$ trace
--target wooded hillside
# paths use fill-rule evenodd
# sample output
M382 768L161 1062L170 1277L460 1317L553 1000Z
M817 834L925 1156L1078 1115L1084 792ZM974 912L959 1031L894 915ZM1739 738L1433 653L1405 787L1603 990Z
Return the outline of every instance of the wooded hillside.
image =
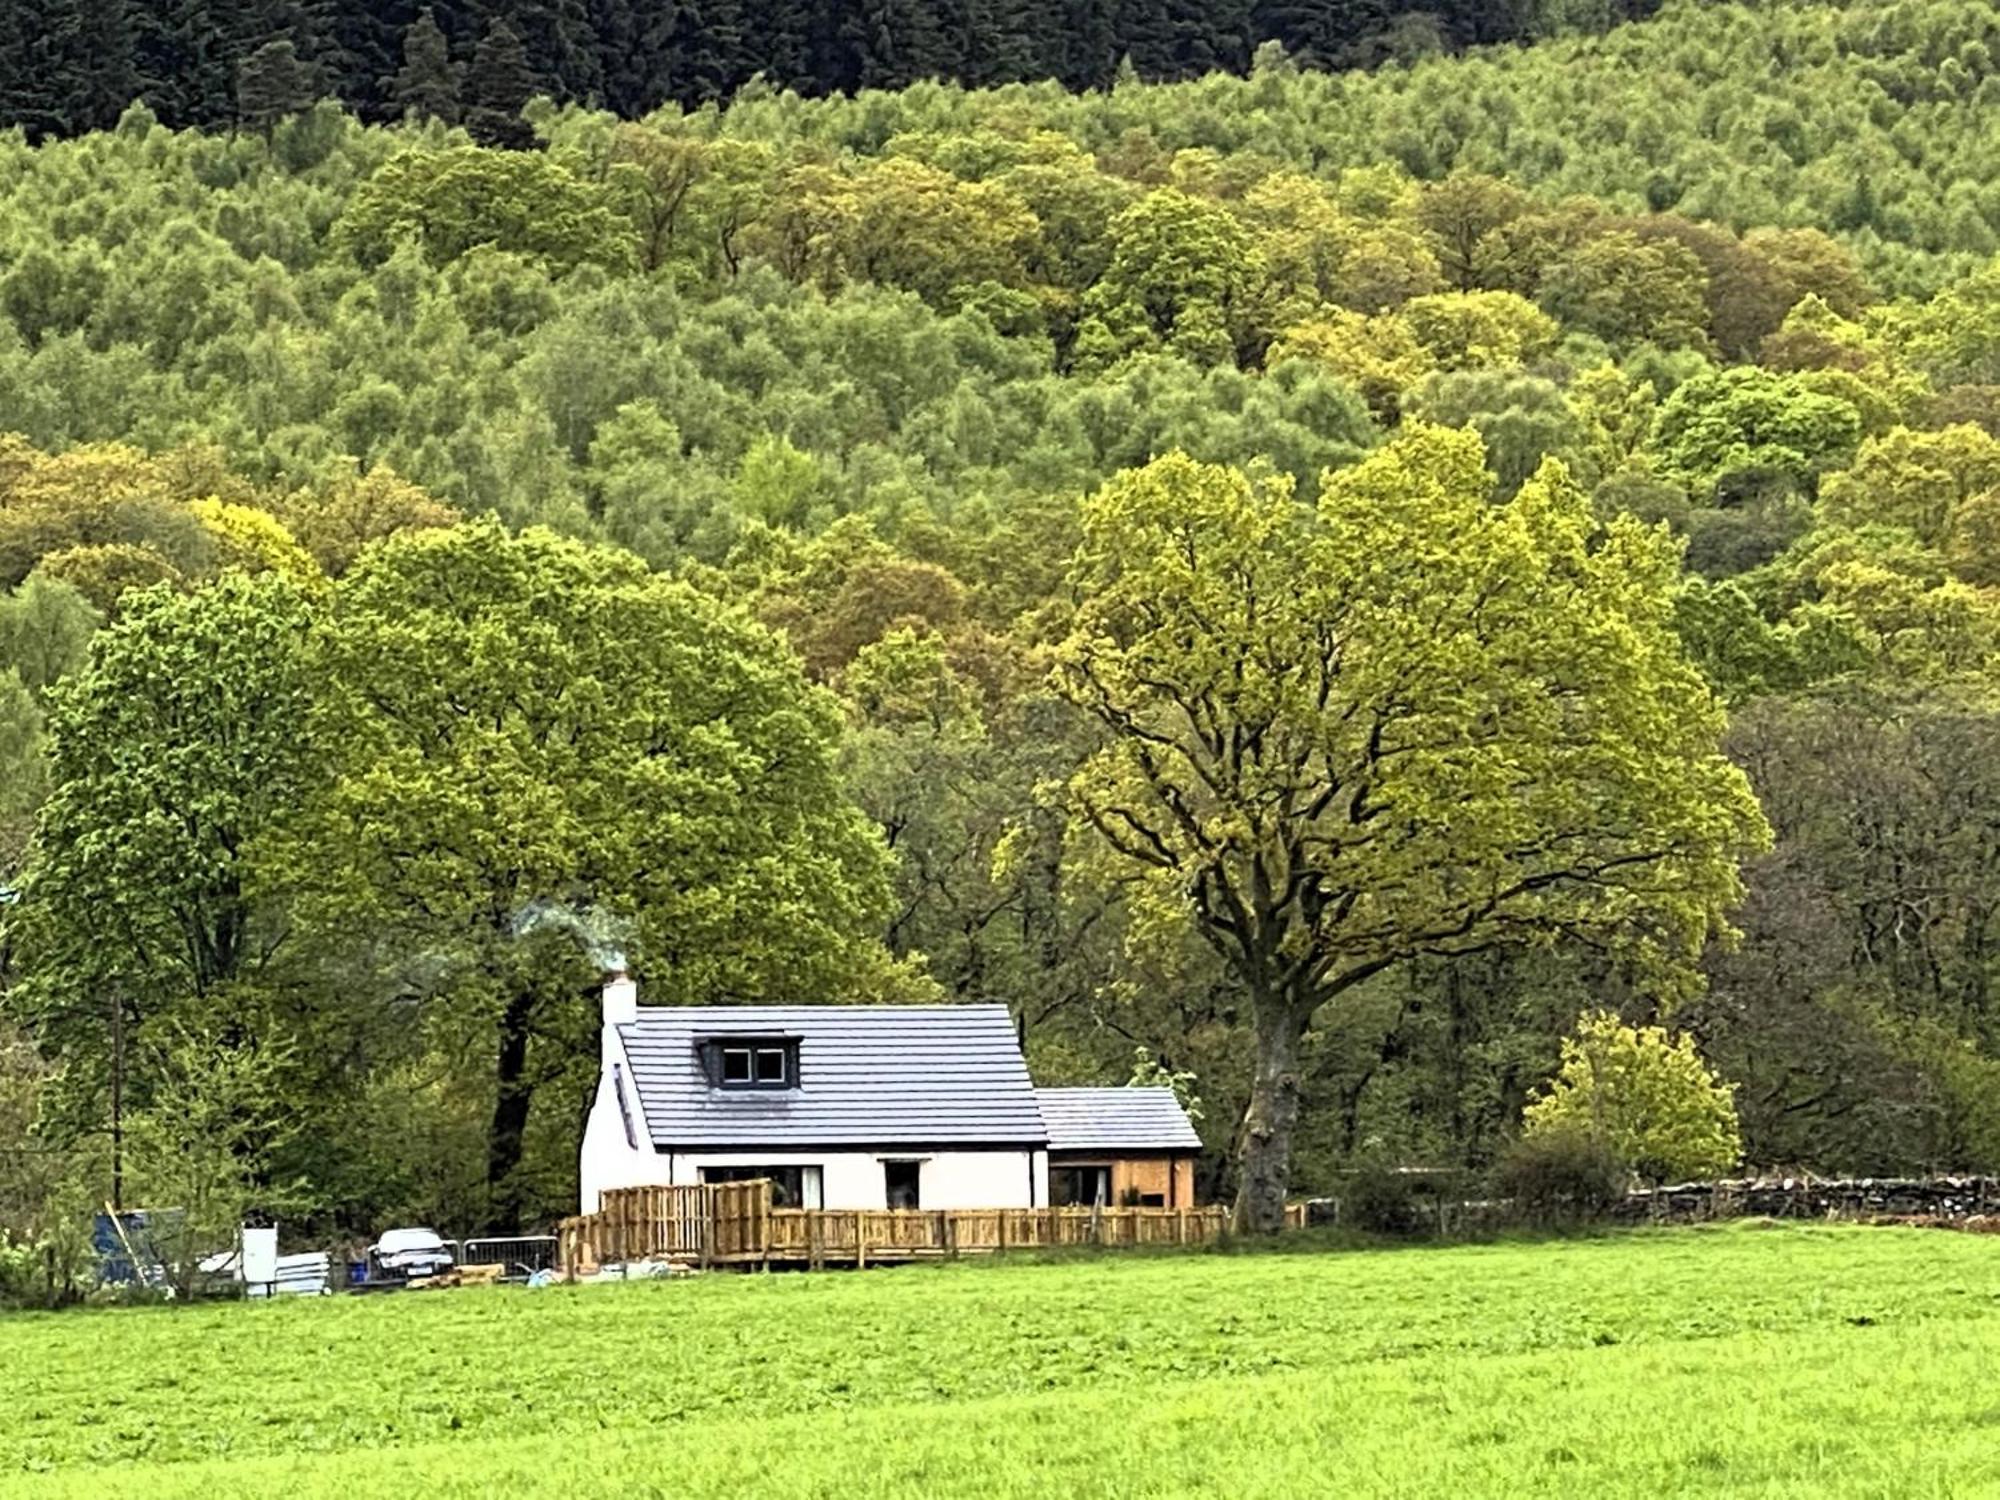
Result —
M0 1076L0 1226L39 1228L66 1194L102 1198L117 1150L132 1195L158 1194L220 1119L273 1120L251 1186L321 1223L529 1221L570 1205L600 956L624 947L655 1000L993 997L1017 1008L1042 1082L1191 1075L1221 1192L1260 1062L1251 1023L1283 1008L1296 1030L1297 1187L1374 1156L1486 1167L1504 1150L1582 1010L1674 1019L1732 1084L1750 1161L1857 1170L2000 1166L2000 1026L1991 871L2000 850L2000 145L2000 19L1979 3L1688 6L1613 32L1336 75L1278 58L1183 83L906 89L816 100L772 87L635 121L573 103L491 115L536 150L476 145L464 95L431 94L407 124L368 124L325 103L229 132L169 128L192 104L119 107L79 138L0 143L0 622L0 885L8 886ZM1282 847L1286 878L1254 921L1228 905L1265 875ZM1227 747L1300 745L1281 785ZM1325 693L1287 697L1315 659Z

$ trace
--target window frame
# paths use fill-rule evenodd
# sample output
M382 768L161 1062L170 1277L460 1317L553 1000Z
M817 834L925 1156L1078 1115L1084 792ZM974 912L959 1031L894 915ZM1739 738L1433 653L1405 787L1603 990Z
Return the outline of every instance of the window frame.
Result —
M697 1166L698 1179L704 1184L749 1181L763 1178L773 1182L773 1208L821 1208L824 1198L824 1170L822 1162L803 1163L721 1163Z
M697 1054L705 1076L711 1088L731 1092L782 1092L799 1087L799 1036L746 1034L702 1037L697 1042ZM742 1076L732 1076L732 1066L740 1062ZM775 1077L768 1070L774 1064Z

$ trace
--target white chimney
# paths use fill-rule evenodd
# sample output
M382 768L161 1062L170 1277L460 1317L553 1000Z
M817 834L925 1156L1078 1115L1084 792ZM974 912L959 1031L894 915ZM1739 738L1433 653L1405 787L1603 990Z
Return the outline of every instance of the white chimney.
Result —
M636 984L620 966L606 972L602 993L602 1022L606 1029L635 1021L637 1016L638 997Z

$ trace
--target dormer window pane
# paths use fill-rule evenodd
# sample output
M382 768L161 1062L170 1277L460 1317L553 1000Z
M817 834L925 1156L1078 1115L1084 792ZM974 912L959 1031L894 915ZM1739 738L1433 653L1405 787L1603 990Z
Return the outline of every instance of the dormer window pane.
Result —
M752 1050L748 1048L725 1048L722 1052L722 1078L725 1083L747 1083L752 1081L753 1073Z
M784 1048L761 1048L756 1051L755 1063L757 1083L782 1085L787 1079L787 1056Z

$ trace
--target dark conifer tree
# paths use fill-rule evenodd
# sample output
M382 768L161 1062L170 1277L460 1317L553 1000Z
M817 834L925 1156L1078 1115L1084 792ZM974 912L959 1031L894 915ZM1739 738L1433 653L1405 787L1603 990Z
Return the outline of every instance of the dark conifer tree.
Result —
M748 0L744 10L745 35L758 38L755 56L747 60L754 71L761 71L770 82L804 93L824 92L824 86L818 80L813 63L822 29L822 0Z
M674 75L671 86L673 96L686 107L725 98L756 69L745 65L744 9L739 0L683 0L676 8L673 41Z
M384 98L393 116L411 115L455 123L461 114L460 69L452 61L447 38L427 6L407 29L402 40L402 66L385 81Z
M1061 0L1060 43L1047 60L1056 76L1068 87L1078 89L1109 87L1123 53L1118 22L1119 0Z
M72 104L70 130L110 129L141 91L136 64L136 32L130 0L77 0L73 8L78 24L66 50L75 63L64 86Z
M1388 25L1392 11L1388 0L1256 0L1250 15L1251 45L1268 40L1281 42L1290 56L1303 66L1341 66L1361 55L1362 45Z
M402 62L404 40L416 18L416 0L341 0L328 27L330 45L319 57L324 69L331 69L337 56L338 94L353 111L367 120L386 120L399 117L402 111L389 100L387 90Z
M521 116L522 107L543 88L520 37L504 19L495 21L479 43L466 79L464 122L474 137L485 144L525 150L535 143L532 130Z
M319 97L320 82L314 69L299 57L296 45L288 36L267 42L243 59L237 69L236 104L238 122L245 128L267 133L285 116L308 109Z
M249 49L240 47L242 9L231 0L160 0L137 10L137 67L144 96L164 124L176 127L226 125L235 119L235 63Z
M540 87L561 99L588 100L603 97L603 69L599 43L584 0L511 0L504 17L519 36L528 59L541 81Z

